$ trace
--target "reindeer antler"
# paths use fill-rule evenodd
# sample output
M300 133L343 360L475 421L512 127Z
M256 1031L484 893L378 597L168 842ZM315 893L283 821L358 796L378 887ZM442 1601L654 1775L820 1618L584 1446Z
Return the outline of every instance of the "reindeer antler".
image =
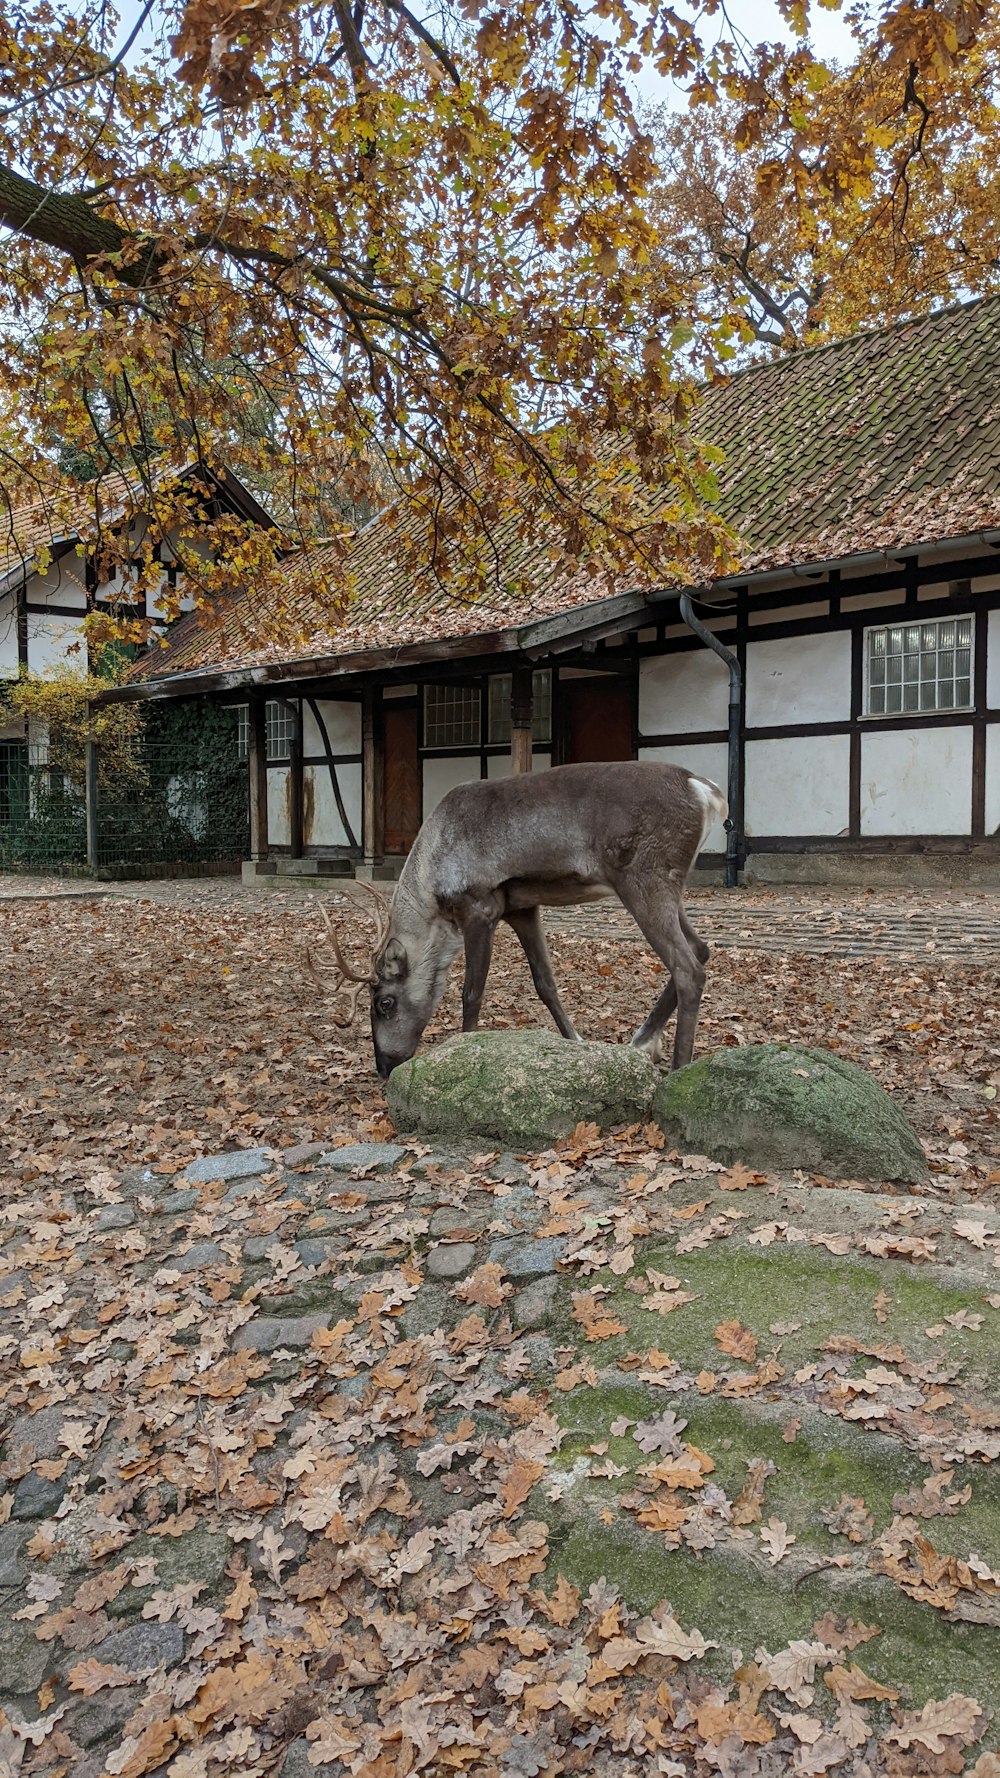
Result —
M331 1016L338 1028L347 1028L355 1018L359 998L364 987L372 984L376 979L374 965L388 935L391 918L390 909L373 886L362 880L357 885L371 896L375 905L376 930L367 966L359 971L344 958L337 932L322 901L318 904L331 944L340 978L339 983L334 978L334 991L338 993L343 985L347 985L347 1016L339 1019L334 1012ZM314 978L325 991L330 986L316 967L311 950L307 947L305 952L307 965Z

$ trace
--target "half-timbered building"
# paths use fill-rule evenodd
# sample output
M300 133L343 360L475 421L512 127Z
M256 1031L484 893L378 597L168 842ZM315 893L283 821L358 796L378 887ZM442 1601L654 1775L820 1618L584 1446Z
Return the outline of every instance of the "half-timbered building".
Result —
M454 784L567 761L630 758L679 761L734 788L730 862L764 880L996 882L1000 876L1000 397L1000 298L989 298L744 371L704 395L698 432L723 450L721 510L741 540L741 570L704 588L646 587L595 599L582 581L556 582L541 568L528 598L488 594L472 607L442 593L417 592L395 546L397 517L383 514L356 537L347 566L354 595L340 619L315 595L315 561L290 560L275 600L294 613L306 645L282 650L259 598L236 600L223 616L186 618L120 695L147 698L210 696L239 704L251 761L253 872L394 873L427 813ZM720 828L710 837L707 864L721 865L728 839Z

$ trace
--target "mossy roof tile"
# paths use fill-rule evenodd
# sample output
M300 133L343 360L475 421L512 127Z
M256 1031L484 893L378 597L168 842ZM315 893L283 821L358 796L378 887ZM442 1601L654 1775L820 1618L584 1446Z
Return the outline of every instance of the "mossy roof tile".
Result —
M798 564L958 537L1000 524L1000 404L994 367L1000 354L1000 297L988 297L746 370L704 391L695 431L724 452L719 509L739 537L741 570L749 575ZM501 528L500 541L512 582L530 561L529 594L493 590L472 602L426 583L418 589L401 545L403 518L390 510L357 535L341 564L333 551L317 548L287 562L273 593L239 595L223 613L186 619L174 629L166 647L139 665L142 677L271 663L291 658L316 659L494 632L570 611L617 589L596 582L591 569L557 576L538 545ZM326 577L334 571L346 590L339 611L331 606Z

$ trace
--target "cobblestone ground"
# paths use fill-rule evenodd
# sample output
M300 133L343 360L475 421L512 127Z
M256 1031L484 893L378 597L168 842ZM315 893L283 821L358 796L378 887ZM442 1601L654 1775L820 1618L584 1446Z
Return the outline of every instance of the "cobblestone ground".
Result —
M961 960L972 966L1000 961L1000 892L828 889L797 886L750 890L696 889L687 900L695 926L713 946L817 956L920 956L928 954ZM237 907L262 898L275 910L309 906L307 896L299 887L282 890L246 888L236 875L93 884L84 880L0 875L0 903L105 898L145 901L185 908ZM547 914L547 929L555 935L644 942L632 919L616 901Z

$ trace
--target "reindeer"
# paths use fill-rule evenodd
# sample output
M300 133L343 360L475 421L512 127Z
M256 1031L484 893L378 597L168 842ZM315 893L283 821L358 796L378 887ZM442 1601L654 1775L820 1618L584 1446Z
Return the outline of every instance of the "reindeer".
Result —
M678 1069L691 1059L709 948L692 930L682 906L687 879L715 816L727 817L727 800L713 783L683 768L648 761L558 766L542 773L462 784L447 794L423 824L398 880L390 909L367 884L377 906L377 931L370 962L360 971L345 961L334 925L322 909L349 1009L340 1024L349 1025L364 987L369 987L376 1067L382 1079L412 1055L444 992L449 966L464 944L463 1031L476 1031L498 922L512 927L526 955L536 991L565 1039L579 1038L558 997L539 909L579 904L617 894L672 978L631 1041L658 1061L664 1027L677 1009L672 1066Z

